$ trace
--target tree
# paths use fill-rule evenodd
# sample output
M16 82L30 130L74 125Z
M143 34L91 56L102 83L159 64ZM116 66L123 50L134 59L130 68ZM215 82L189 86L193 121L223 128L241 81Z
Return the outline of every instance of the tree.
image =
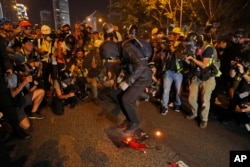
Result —
M177 20L176 15L179 10L180 12L180 6L178 2L181 0L144 0L140 0L142 6L145 6L145 11L148 16L150 16L157 21L158 25L161 27L163 27L171 23L178 25L179 23Z
M192 0L192 2L190 2L184 1L184 5L183 9L184 15L184 21L190 25L190 29L194 25L197 25L204 26L207 22L212 21L216 21L220 23L220 30L225 31L225 29L229 29L229 27L233 27L234 23L243 19L245 14L249 9L247 11L247 7L249 7L249 1L245 0L237 0L239 1L231 0Z
M113 0L114 2L111 9L113 12L117 14L116 20L119 25L123 25L127 26L131 24L136 24L143 29L149 30L155 27L161 28L166 27L170 24L180 25L180 21L182 20L182 25L187 25L184 27L188 27L187 31L192 30L190 29L196 30L200 29L205 26L206 22L215 20L223 25L218 29L224 30L223 28L233 27L233 25L249 25L249 21L244 17L250 15L248 11L250 10L249 0L187 0L141 0L137 1L133 0ZM239 24L244 21L245 20L244 24ZM183 5L181 7L181 1Z

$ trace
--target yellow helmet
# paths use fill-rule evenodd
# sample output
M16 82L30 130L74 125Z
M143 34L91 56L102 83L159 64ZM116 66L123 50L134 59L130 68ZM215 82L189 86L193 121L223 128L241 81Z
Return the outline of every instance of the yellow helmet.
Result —
M158 28L153 28L151 32L152 36L153 35L158 33Z

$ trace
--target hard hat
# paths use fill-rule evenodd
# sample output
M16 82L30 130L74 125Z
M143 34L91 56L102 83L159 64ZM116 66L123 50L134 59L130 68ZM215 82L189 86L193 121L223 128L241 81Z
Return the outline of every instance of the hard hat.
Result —
M51 28L47 25L42 25L41 29L41 33L45 35L51 34Z
M153 28L151 32L152 35L154 35L158 33L158 28Z
M171 32L171 33L180 34L182 33L181 28L177 27L174 27L172 31Z
M0 25L3 25L5 23L10 22L10 20L4 17L0 19Z
M104 23L103 26L103 32L106 33L112 33L114 31L114 27L113 24L109 23Z
M23 22L22 20L19 24L19 26L24 27L31 27L32 26L30 22L25 20Z
M27 37L24 37L21 41L22 44L24 44L28 42L34 43L34 38L26 36Z

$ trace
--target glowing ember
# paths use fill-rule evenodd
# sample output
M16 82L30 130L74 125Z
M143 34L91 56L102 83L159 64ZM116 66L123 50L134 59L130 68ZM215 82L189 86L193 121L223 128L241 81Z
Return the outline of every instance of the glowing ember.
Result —
M127 144L128 143L132 140L132 137L127 137L126 140Z

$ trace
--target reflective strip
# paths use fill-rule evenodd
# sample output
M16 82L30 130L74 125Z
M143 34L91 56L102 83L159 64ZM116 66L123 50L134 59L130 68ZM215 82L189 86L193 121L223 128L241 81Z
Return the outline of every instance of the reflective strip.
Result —
M242 77L239 75L235 78L237 81L241 81Z
M183 67L182 69L177 59L176 61L176 64L177 72L181 72L183 69Z
M203 51L205 51L210 45L213 49L213 51L212 58L210 59L208 64L207 67L211 65L212 63L216 63L215 60L214 49L215 49L212 45L208 44L205 45L207 46L205 46ZM218 77L222 75L222 72L218 69L217 68L218 72L215 76ZM218 60L218 57L217 58Z

